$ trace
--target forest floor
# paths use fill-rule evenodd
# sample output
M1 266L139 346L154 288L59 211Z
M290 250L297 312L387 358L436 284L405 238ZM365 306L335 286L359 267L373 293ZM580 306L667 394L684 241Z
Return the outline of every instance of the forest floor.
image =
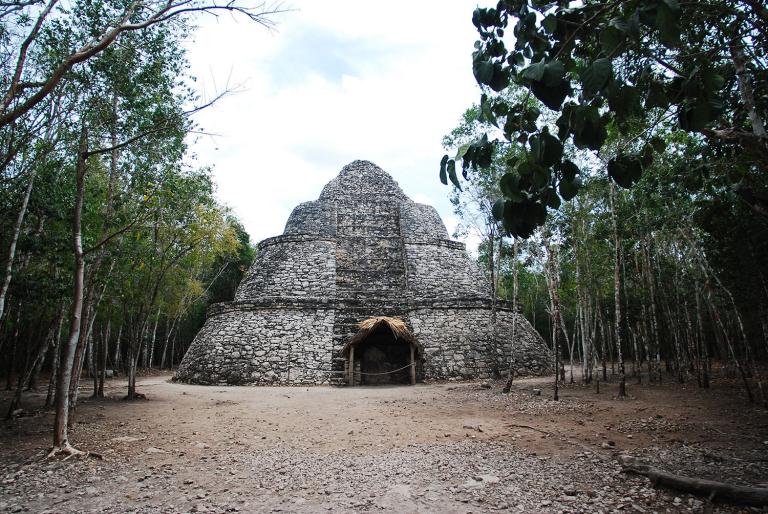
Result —
M501 382L491 382L489 390L476 383L383 387L208 387L171 383L169 374L140 378L139 389L149 399L124 403L125 380L108 380L108 400L81 400L71 437L76 447L100 453L104 459L43 460L50 444L52 413L46 411L4 422L0 431L0 512L428 512L457 513L506 511L539 512L737 512L749 510L651 486L647 478L623 473L615 458L620 454L632 455L671 472L768 488L768 413L747 403L739 389L719 381L709 390L698 389L695 384L629 385L630 399L615 400L616 384L602 384L598 395L591 386L565 385L559 402L552 401L551 379L519 379L510 395L501 394ZM44 397L33 393L24 400L28 409L38 409ZM10 393L0 394L0 408L7 408Z

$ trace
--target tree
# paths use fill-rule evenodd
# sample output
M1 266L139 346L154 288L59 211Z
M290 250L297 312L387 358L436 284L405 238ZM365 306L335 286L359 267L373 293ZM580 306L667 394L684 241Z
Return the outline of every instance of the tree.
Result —
M138 357L149 324L154 341L163 305L157 301L172 284L168 277L177 271L191 282L209 271L212 261L229 253L239 243L226 220L226 210L214 202L211 183L205 174L185 166L186 136L193 126L188 118L201 108L191 88L181 39L188 36L187 18L195 13L235 12L265 26L272 26L270 15L280 11L260 3L255 7L188 0L166 2L76 1L63 6L52 0L15 3L0 7L2 70L0 81L0 166L3 198L13 198L13 224L3 221L4 274L0 284L0 318L7 305L15 306L14 321L0 342L11 341L6 357L8 383L15 367L22 369L17 390L18 404L24 384L30 381L62 322L70 328L64 342L57 347L56 410L52 455L81 453L70 445L68 434L86 355L95 356L94 328L99 318L109 315L100 306L106 297L108 308L115 298L113 289L128 250L135 250L135 261L149 264L143 273L138 273L136 303L127 307L128 350ZM48 274L52 263L57 282L71 282L69 297L60 289L54 301L34 305L37 324L30 319L29 277ZM28 250L31 234L41 240L54 232L62 244L67 224L71 229L69 259L59 243L49 252ZM39 214L37 187L60 196L50 198L49 209L56 209L55 216ZM110 330L102 331L100 366L104 367ZM23 274L17 285L11 281L12 273ZM21 263L15 267L17 246L22 253ZM49 181L56 166L60 182ZM35 329L48 319L47 331ZM56 230L43 231L43 226L53 223ZM97 361L92 358L88 365L92 374ZM152 349L144 351L151 366ZM29 209L36 225L30 229ZM135 377L134 360L129 375ZM132 382L129 397L136 391Z
M756 213L768 217L768 192L763 179L768 168L768 141L764 121L768 112L768 97L764 96L768 49L768 10L756 0L679 3L675 0L620 0L612 2L542 2L522 0L501 0L495 8L476 8L472 20L480 35L473 56L473 72L483 91L480 106L481 118L498 126L504 139L491 141L485 133L454 158L443 157L440 174L458 182L455 171L459 160L466 179L467 169L488 166L495 146L514 141L526 144L526 156L506 162L504 198L495 211L509 233L527 238L545 220L548 208L557 209L561 199L571 199L583 180L583 171L562 152L567 141L579 148L602 153L611 130L620 133L626 141L609 156L606 173L618 185L625 188L637 183L656 153L665 151L663 133L675 130L687 131L708 144L701 145L692 165L706 168L709 158L727 155L733 160L726 173L728 185ZM524 98L510 102L503 95L511 87L525 87L529 91ZM545 122L544 107L558 116L553 126ZM530 97L536 97L540 106L531 105Z
M279 12L279 9L260 3L253 7L246 7L234 2L220 4L198 0L140 1L123 2L106 0L87 7L96 18L92 18L91 30L81 34L71 33L67 35L80 36L66 39L67 50L44 62L42 66L34 58L39 46L45 46L47 39L58 31L66 30L72 14L87 5L77 3L73 6L58 5L58 0L49 0L44 3L35 1L17 4L18 9L0 9L0 20L4 28L3 54L10 58L2 59L0 86L0 129L12 124L27 114L47 98L77 65L88 61L112 46L124 34L144 30L193 13L204 13L215 14L220 11L240 14L268 28L274 24L270 16Z

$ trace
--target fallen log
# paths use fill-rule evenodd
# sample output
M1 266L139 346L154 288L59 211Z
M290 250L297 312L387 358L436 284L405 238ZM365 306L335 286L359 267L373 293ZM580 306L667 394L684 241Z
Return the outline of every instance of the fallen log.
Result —
M759 506L768 505L768 489L745 486L710 480L694 478L669 473L649 465L640 462L630 456L620 456L619 460L624 472L638 474L648 477L654 487L661 486L684 492L708 497L710 501L714 500L742 505Z

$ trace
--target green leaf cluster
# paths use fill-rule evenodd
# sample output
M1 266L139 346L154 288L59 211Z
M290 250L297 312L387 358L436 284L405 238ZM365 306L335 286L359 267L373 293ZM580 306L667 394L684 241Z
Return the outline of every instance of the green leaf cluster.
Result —
M768 71L764 55L768 55L768 20L759 8L740 8L721 0L682 4L675 0L622 0L615 2L585 2L580 5L522 0L500 0L493 8L478 7L471 17L479 35L473 54L473 73L483 92L479 108L481 119L501 129L504 138L474 142L483 152L460 152L453 160L445 156L441 165L441 179L461 188L455 162L462 159L462 170L486 164L490 146L518 143L526 145L526 156L508 163L508 173L516 176L503 185L504 200L493 211L513 235L526 236L544 221L547 208L557 209L561 200L573 199L584 180L574 162L566 163L563 149L572 144L578 149L596 152L607 164L605 174L623 188L636 184L655 155L665 152L662 142L670 131L680 130L710 139L716 149L741 150L741 159L754 170L768 171L768 144L763 128L768 120L768 100L762 79ZM607 147L612 132L627 142L620 148ZM522 88L528 92L524 95L507 94ZM553 112L556 134L550 132ZM707 160L708 148L698 158Z

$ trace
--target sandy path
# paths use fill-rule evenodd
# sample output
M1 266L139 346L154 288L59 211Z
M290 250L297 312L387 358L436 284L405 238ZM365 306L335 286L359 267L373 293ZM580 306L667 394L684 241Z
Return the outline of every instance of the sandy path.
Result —
M48 443L51 414L16 420L2 430L0 510L40 512L271 512L338 512L383 511L391 512L588 511L701 511L706 505L694 497L651 489L644 479L623 474L612 458L620 451L663 462L669 469L700 474L711 473L718 458L716 477L755 483L768 480L763 437L768 419L764 412L747 410L737 393L725 388L716 395L692 389L632 388L635 398L624 402L576 385L565 389L560 403L548 400L547 380L529 379L517 382L514 395L500 395L498 383L489 390L475 384L340 388L321 387L301 388L208 387L169 383L167 375L141 378L140 389L150 400L127 403L118 400L84 401L72 437L79 447L103 453L104 460L40 461ZM124 389L124 381L112 380L107 393L117 399ZM543 388L541 396L531 395L532 388ZM716 506L716 510L731 511L729 506Z

